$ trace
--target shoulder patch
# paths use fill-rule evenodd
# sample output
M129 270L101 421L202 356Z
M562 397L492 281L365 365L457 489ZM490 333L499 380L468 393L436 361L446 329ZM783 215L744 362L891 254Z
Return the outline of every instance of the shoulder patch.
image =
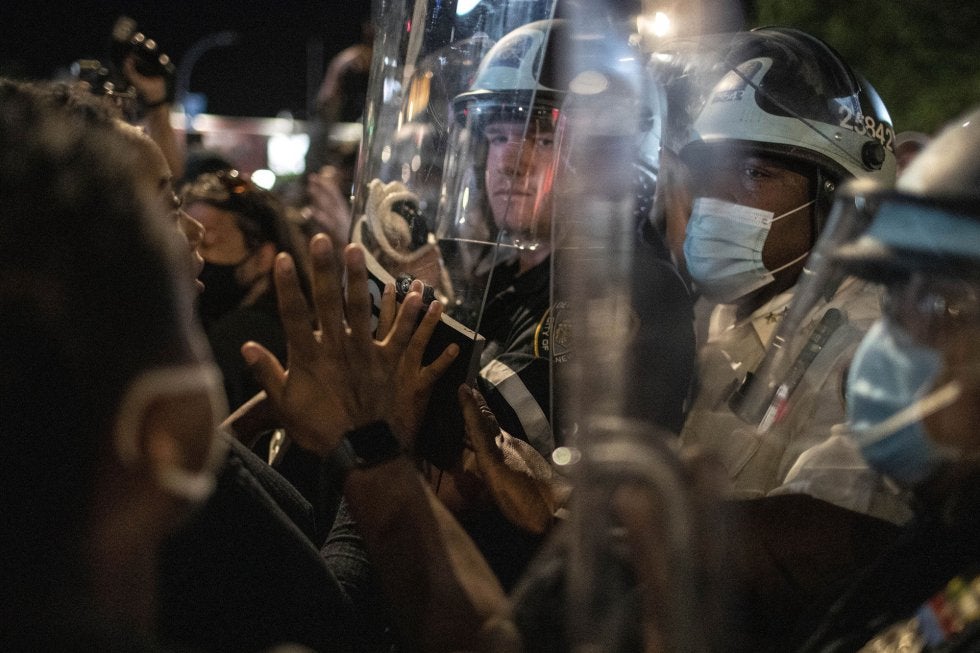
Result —
M545 313L535 330L533 351L536 357L549 357L555 362L561 363L566 361L570 353L571 342L571 326L567 316L567 302L562 301L555 304Z

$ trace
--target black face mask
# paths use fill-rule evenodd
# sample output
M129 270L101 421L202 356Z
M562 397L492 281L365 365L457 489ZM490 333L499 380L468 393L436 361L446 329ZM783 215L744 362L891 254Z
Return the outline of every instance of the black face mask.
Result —
M198 278L204 285L204 289L199 297L198 309L204 328L210 327L217 319L238 307L248 291L247 287L241 286L236 277L236 271L244 261L237 264L222 265L205 262L202 270Z

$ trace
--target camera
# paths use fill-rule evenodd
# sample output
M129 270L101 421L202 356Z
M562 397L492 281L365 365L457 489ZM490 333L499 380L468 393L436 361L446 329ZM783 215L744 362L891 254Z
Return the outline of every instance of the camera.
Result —
M135 114L137 103L137 95L134 88L127 83L122 77L111 70L99 60L93 59L81 59L71 63L70 72L73 78L87 85L90 92L95 95L108 98L128 117Z
M128 90L123 82L108 69L101 61L93 59L81 59L72 63L70 70L72 77L87 84L94 95L117 95Z

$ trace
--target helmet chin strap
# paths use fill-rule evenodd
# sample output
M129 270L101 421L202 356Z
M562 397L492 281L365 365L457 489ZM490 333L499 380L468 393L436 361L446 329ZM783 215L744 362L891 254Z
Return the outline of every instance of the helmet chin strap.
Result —
M812 221L813 230L811 244L811 250L826 225L837 184L833 178L828 175L822 166L815 164L815 173L813 177L814 187L814 209Z

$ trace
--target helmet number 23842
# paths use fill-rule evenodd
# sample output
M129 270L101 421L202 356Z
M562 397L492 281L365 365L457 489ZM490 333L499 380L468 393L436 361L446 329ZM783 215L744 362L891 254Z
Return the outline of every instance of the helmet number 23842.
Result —
M862 135L866 135L876 139L888 150L893 150L894 133L891 127L886 124L879 122L871 115L856 114L848 107L840 105L839 110L840 118L839 125Z

